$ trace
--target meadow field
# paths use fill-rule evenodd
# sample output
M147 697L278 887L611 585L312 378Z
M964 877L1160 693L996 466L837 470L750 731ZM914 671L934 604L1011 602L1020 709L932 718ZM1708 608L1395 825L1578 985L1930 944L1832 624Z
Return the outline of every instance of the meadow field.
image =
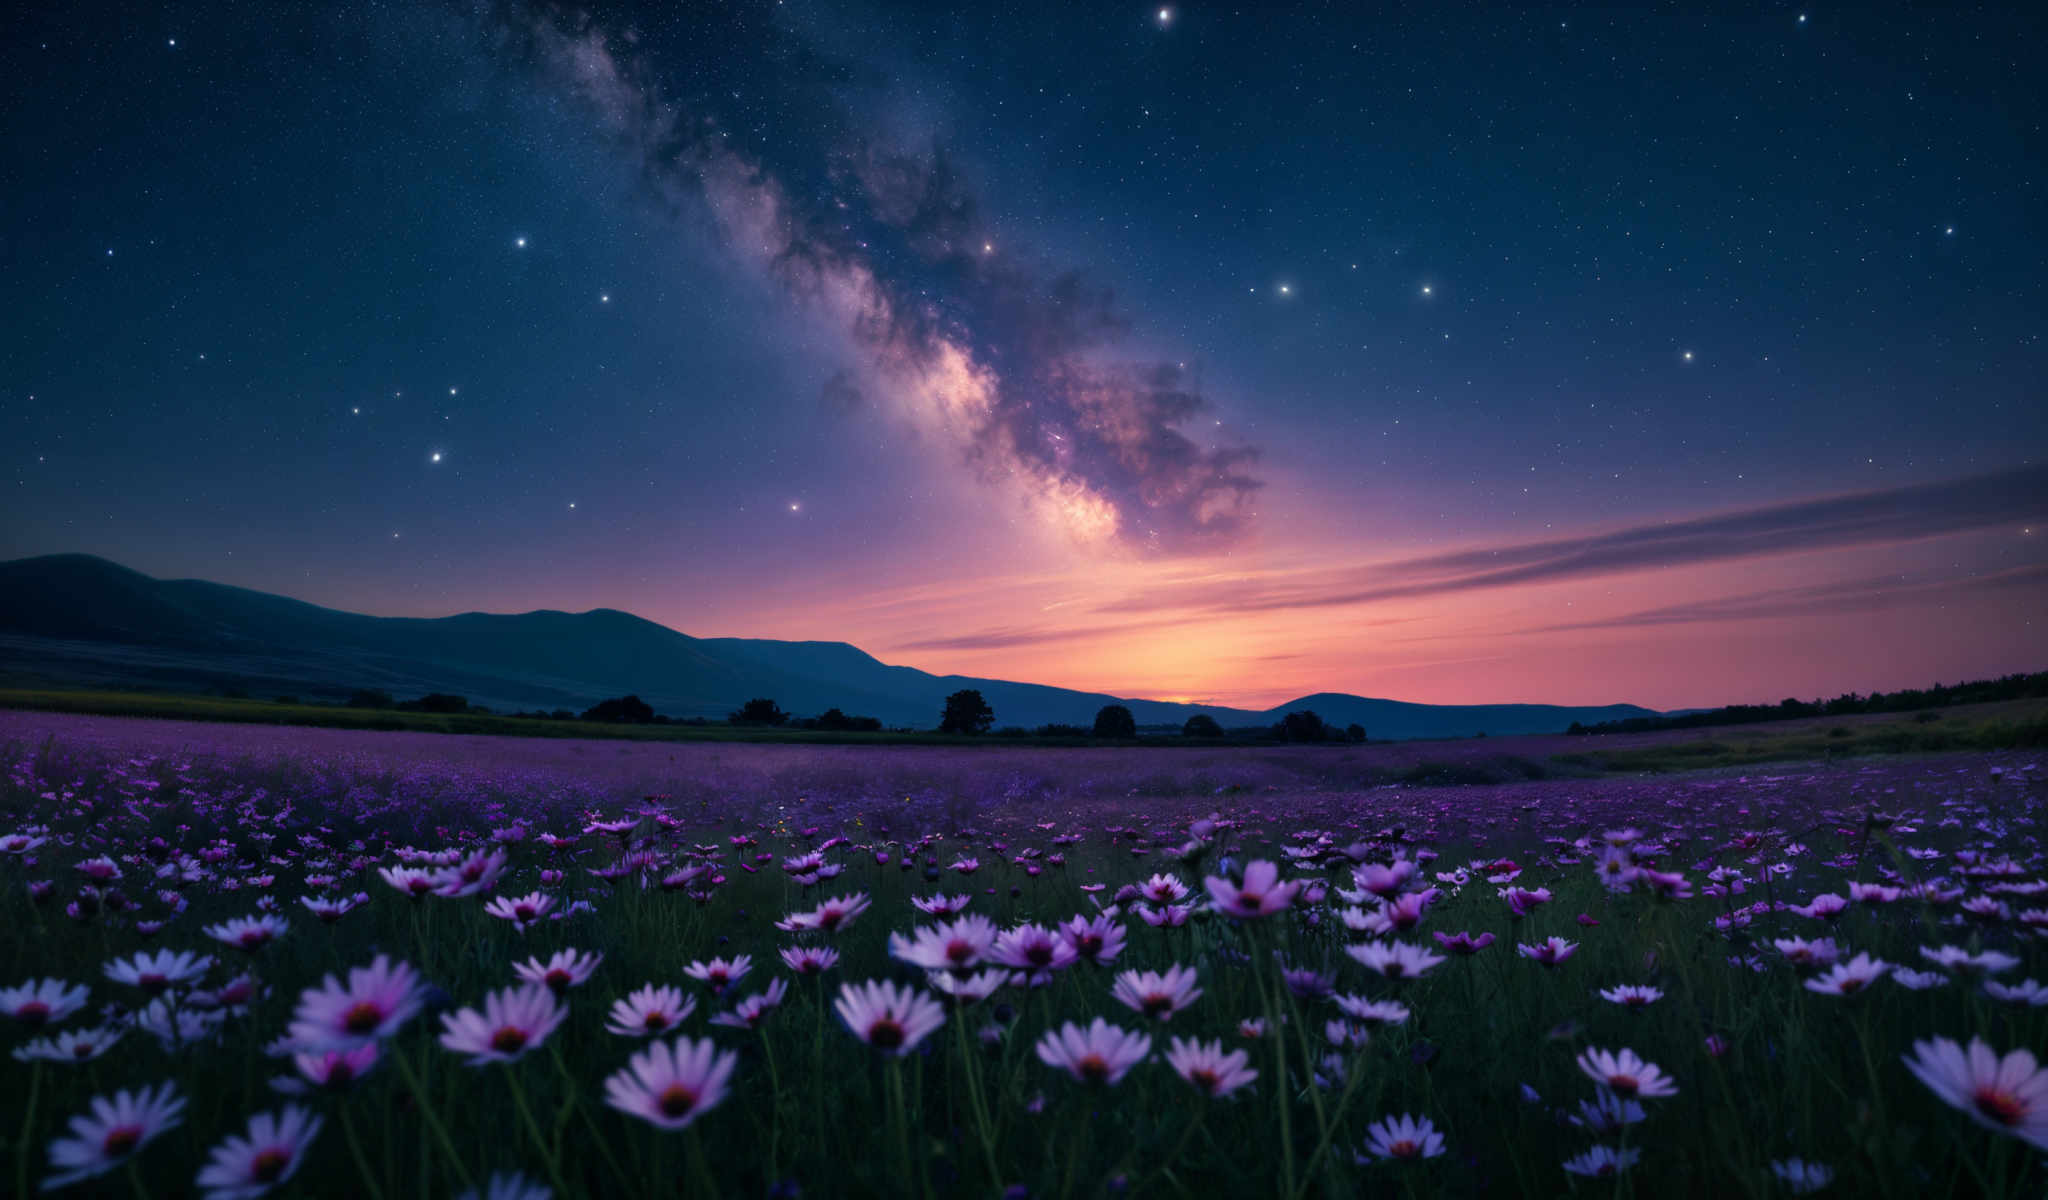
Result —
M2031 749L1825 757L1642 773L1612 764L1517 778L1491 746L1076 749L599 741L216 724L0 711L0 1133L9 1195L655 1196L2040 1195L2048 1185L2048 941L2048 754ZM1803 733L1824 745L1862 738L1852 719ZM1600 740L1608 754L1683 743Z

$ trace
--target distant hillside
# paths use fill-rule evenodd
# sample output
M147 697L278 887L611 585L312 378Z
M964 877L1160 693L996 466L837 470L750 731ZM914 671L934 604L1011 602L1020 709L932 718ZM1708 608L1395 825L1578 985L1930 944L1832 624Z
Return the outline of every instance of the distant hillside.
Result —
M1540 705L1433 706L1323 692L1263 711L1131 699L1036 684L929 673L883 663L848 643L692 637L621 611L466 614L433 619L373 617L324 608L288 598L199 580L158 580L91 555L58 555L0 563L0 679L19 682L287 693L310 699L340 699L362 687L404 696L449 692L498 709L582 709L604 698L635 692L667 716L720 719L751 697L774 697L789 712L806 715L834 707L896 726L931 727L951 691L976 687L992 706L1000 725L1089 724L1100 706L1124 703L1141 725L1176 724L1203 712L1227 727L1270 725L1288 711L1309 707L1332 725L1362 724L1376 740L1560 732L1569 726L1656 716L1638 706L1567 707Z

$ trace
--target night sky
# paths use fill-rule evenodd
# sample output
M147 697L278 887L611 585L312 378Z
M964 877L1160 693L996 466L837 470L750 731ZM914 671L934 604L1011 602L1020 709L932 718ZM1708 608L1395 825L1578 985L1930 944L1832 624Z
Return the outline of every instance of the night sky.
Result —
M1810 696L2048 668L2048 218L2041 6L1637 6L1584 10L1458 6L787 3L561 8L411 4L36 5L0 31L1 557L83 550L162 576L211 578L379 615L621 607L693 634L846 639L893 663L1142 695L1261 706L1320 689L1434 702L1629 702L1673 706Z

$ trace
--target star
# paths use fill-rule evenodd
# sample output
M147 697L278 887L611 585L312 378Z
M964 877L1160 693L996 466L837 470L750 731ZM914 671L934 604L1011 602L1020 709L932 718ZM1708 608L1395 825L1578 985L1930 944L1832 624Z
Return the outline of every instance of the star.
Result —
M795 513L800 511L800 504L796 502L793 502L788 505L789 512Z
M458 389L452 385L449 389L449 395L452 396L458 395L457 394Z
M1173 11L1169 8L1160 8L1156 14L1156 21L1161 27L1165 27L1171 24L1173 17Z
M577 505L575 501L570 501L572 502L568 502L568 508L572 510L576 509Z
M1277 288L1279 294L1283 296L1291 295L1291 284L1280 283Z
M1687 362L1694 360L1694 353L1690 349L1682 352L1682 359Z
M1797 19L1797 23L1802 25L1808 22L1808 18L1806 14L1803 13L1798 15Z
M1949 226L1944 228L1944 236L1953 236L1955 232L1954 226Z
M352 415L360 415L361 411L359 405L351 408Z
M443 453L438 450L430 452L430 462L437 464L441 462L443 458Z
M168 46L174 48L177 46L177 40L171 37L168 41Z
M515 247L523 249L527 244L527 239L523 236L517 236L515 239Z
M1433 285L1426 283L1421 286L1421 293L1425 296L1433 295Z
M610 297L608 293L600 294L600 302L608 304L610 301Z

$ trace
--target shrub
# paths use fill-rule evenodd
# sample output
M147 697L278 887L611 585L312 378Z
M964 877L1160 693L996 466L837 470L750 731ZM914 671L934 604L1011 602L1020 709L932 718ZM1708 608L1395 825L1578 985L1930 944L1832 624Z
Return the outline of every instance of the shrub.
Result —
M1137 737L1136 723L1133 714L1125 705L1106 705L1097 712L1093 726L1092 735L1099 738L1130 739Z

